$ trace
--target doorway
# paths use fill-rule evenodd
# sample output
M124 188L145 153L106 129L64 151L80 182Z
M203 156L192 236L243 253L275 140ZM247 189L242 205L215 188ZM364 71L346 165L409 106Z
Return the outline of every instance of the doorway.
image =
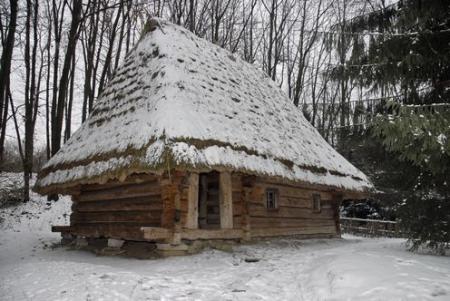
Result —
M198 225L200 229L220 229L220 199L219 195L220 191L219 182L219 173L214 171L207 173L199 173L199 178L198 211Z

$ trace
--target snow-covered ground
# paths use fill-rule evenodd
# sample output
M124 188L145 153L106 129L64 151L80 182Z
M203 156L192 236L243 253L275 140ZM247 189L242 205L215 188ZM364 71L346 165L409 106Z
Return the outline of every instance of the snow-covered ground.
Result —
M58 235L50 232L50 224L66 224L71 203L66 197L53 204L47 204L45 200L33 194L33 201L15 208L0 209L0 217L3 221L0 225L0 300L249 300L450 300L450 258L412 253L405 250L404 239L372 239L344 235L344 239L324 240L307 240L282 239L237 247L232 254L216 250L207 250L198 255L152 260L142 260L118 257L98 257L91 253L52 247L59 241ZM259 258L260 262L246 262L245 258Z

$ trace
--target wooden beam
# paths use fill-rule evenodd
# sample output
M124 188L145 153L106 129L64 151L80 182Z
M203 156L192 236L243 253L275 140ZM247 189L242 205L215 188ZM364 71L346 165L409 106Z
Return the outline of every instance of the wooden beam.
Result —
M199 206L199 221L200 227L205 227L207 223L207 196L208 192L207 189L208 185L208 181L207 177L203 175L203 176L198 177L201 179L199 179L201 187L201 193L199 196L200 203Z
M251 237L263 237L280 236L303 235L311 235L312 237L316 236L318 237L324 235L328 235L331 237L335 237L337 236L334 225L324 227L319 227L297 228L270 228L256 229L252 229L251 233Z
M246 240L250 240L251 238L251 234L250 213L249 208L250 210L250 204L249 204L251 193L252 187L247 185L243 187L242 192L242 202L243 206L242 215L242 220L241 224L243 231L243 239Z
M173 183L172 179L168 178L160 180L161 192L162 204L161 227L166 228L173 229L175 224L175 216L176 214L175 201L176 193L177 195L178 186Z
M71 222L75 224L82 223L151 223L156 225L160 224L161 210L156 210L152 211L126 211L104 212L73 212L70 217Z
M157 181L158 177L154 175L142 174L135 174L127 177L124 181L120 181L117 179L113 180L109 180L108 182L102 184L96 183L98 184L90 184L80 185L80 190L84 192L90 191L103 190L107 190L111 188L115 188L121 186L127 186L131 184L145 184L143 185L151 184Z
M358 200L362 200L367 199L370 195L370 193L366 192L345 191L342 195L342 199Z
M159 227L142 227L141 230L143 233L144 239L151 240L164 240L164 241L168 240L173 236L173 232L168 229Z
M232 189L232 185L231 174L228 172L221 172L219 179L219 186L220 192L219 196L220 206L220 221L221 229L233 229L233 212Z
M120 239L124 240L128 240L145 241L142 231L140 231L140 227L151 227L155 226L151 224L135 223L137 224L127 223L98 223L92 224L87 223L83 224L78 224L74 226L71 226L70 231L66 232L78 236L82 236L94 238L101 237Z
M190 240L205 239L239 239L243 237L242 229L220 229L214 230L194 229L185 229L180 233L182 239Z
M148 182L150 183L131 184L124 186L111 187L111 188L103 190L99 190L87 191L81 193L76 199L76 201L91 201L108 200L127 199L137 197L148 197L157 196L161 193L160 188L157 182Z
M75 202L74 211L83 212L104 212L127 211L147 211L162 210L161 198L158 196L154 197L139 197L127 199L110 200L100 201L79 202Z
M335 223L336 232L339 238L340 236L341 238L341 231L340 212L340 206L342 202L343 198L343 195L338 193L334 195L334 201L335 201L333 205L334 215L333 215Z
M199 194L199 173L190 173L188 180L189 189L188 187L188 200L187 213L185 227L191 229L198 229L198 220L199 210L198 206Z
M219 229L215 230L193 229L182 229L179 234L182 239L190 240L205 239L238 239L242 237L242 229ZM142 227L141 230L145 239L148 240L160 240L169 242L173 240L174 232L169 229L157 227Z
M70 226L52 226L51 228L51 232L70 232L71 228Z

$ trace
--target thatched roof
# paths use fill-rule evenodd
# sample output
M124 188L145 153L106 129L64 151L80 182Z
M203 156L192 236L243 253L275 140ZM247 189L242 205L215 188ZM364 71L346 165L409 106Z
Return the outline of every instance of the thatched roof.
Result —
M319 134L274 82L260 70L227 51L193 34L184 28L159 20L161 27L146 33L115 73L95 105L93 112L54 157L47 163L39 174L35 189L40 193L56 192L68 187L85 183L98 183L117 178L122 179L133 173L161 173L173 168L203 170L236 170L250 174L276 177L294 181L325 185L352 191L364 191L372 187L366 176L335 151Z

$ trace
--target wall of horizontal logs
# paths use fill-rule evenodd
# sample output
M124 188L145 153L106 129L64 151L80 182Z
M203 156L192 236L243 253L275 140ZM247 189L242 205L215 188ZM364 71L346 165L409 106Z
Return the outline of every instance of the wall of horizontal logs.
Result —
M340 198L334 193L314 186L302 185L295 185L272 181L265 178L245 175L238 173L231 173L233 223L233 229L244 229L245 238L291 235L320 236L340 236L339 215ZM183 228L191 228L189 221L189 194L196 189L198 178L189 181L189 174L186 174L186 179L179 181L185 184L181 186L181 224ZM275 189L278 193L278 209L268 209L266 205L266 189ZM313 194L319 194L321 202L320 211L314 211L313 206ZM195 192L193 198L197 198Z
M80 188L79 194L72 196L73 203L70 221L71 232L74 234L89 237L105 237L123 239L143 240L141 227L157 227L161 226L162 203L160 182L157 177L151 176L134 176L123 182L113 182L104 184L84 185Z
M107 183L80 186L79 193L72 196L73 202L70 227L71 234L89 237L103 237L130 240L145 240L141 227L165 228L171 231L191 233L187 237L204 236L206 230L198 229L198 174L185 172L175 172L169 177L146 175L134 175L122 182L114 181ZM231 172L222 182L227 184L228 188L224 190L227 196L231 195L232 208L229 214L232 220L221 221L229 225L215 234L214 238L219 239L222 234L224 239L241 235L244 240L254 237L264 237L290 235L321 236L336 236L340 234L338 209L339 205L339 197L334 193L305 185L301 186L272 181L268 179ZM277 208L267 208L266 189L277 190ZM313 210L313 194L320 194L321 210Z
M255 177L247 177L243 176L240 182L241 195L240 202L235 202L234 221L235 225L241 226L247 233L247 237L263 237L288 235L319 236L336 236L340 235L339 219L339 197L334 193L306 185L298 186L272 181L263 178ZM277 191L277 208L269 209L266 203L266 190L268 189ZM313 210L313 194L319 194L321 202L320 210Z

